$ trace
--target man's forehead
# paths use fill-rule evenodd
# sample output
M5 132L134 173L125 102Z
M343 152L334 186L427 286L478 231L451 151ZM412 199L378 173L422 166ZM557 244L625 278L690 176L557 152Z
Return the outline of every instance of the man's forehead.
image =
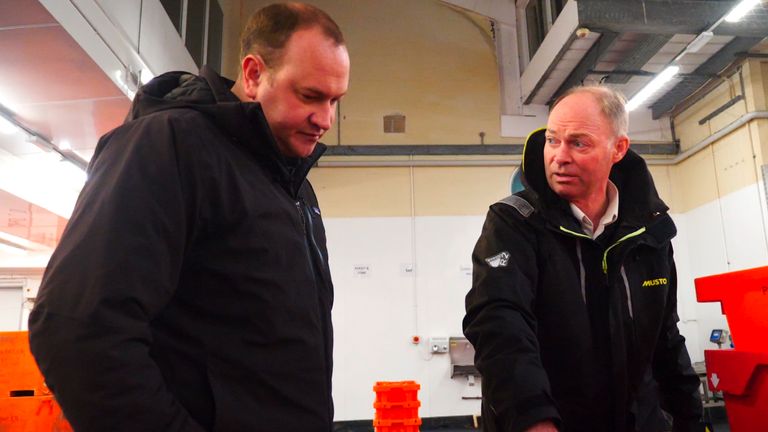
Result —
M547 127L546 134L553 135L558 135L565 134L572 137L591 136L595 135L593 130L589 130L577 129L576 130L568 128L559 129L550 127Z
M548 118L546 131L550 134L566 134L570 136L589 135L599 134L606 129L612 130L610 123L591 94L577 93L567 97L554 107Z

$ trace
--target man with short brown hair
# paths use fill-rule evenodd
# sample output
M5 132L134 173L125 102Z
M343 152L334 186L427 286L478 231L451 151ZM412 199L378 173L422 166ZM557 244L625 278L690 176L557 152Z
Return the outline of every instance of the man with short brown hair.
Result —
M527 140L522 165L525 190L492 205L473 254L473 286L467 296L464 332L476 349L476 364L483 377L483 421L486 432L633 432L702 431L698 376L693 371L684 341L677 328L676 277L671 242L676 230L666 205L660 200L644 160L630 150L623 96L605 86L574 88L553 104L546 128L532 133ZM650 287L647 280L659 281Z
M316 197L305 176L326 148L317 141L333 125L337 102L348 91L349 57L339 28L324 12L308 4L274 4L256 12L244 35L245 46L236 83L203 66L199 76L181 72L161 75L139 90L126 123L102 137L89 167L89 177L61 241L49 263L29 325L31 349L49 385L75 430L82 431L264 431L327 432L332 429L333 405L331 397L333 287L330 276L325 234Z

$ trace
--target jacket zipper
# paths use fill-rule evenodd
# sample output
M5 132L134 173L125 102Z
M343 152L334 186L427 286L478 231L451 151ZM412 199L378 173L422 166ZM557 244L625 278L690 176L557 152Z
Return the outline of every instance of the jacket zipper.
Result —
M302 224L302 229L304 237L305 249L309 263L310 270L317 294L319 318L320 317L324 339L328 337L325 333L326 327L323 316L323 307L321 299L320 287L316 286L319 282L317 279L318 275L324 282L325 278L322 272L324 267L324 260L314 239L313 225L311 221L311 216L304 212L301 200L296 200L295 205L297 210ZM323 268L317 269L311 249L310 242L310 236L312 239L312 243L318 253ZM323 344L325 368L327 372L329 363L328 362L327 339ZM329 408L329 430L332 429L333 416ZM329 375L326 380L326 397L330 390L327 380L331 380ZM330 400L327 405L330 407Z
M586 278L585 270L583 262L581 246L580 240L576 242L577 248L577 257L579 261L580 280L582 297L586 306L587 301L586 296L586 282L585 278Z
M608 252L613 248L617 246L622 242L626 240L640 235L646 231L646 227L642 227L636 231L628 234L623 237L613 244L606 249L603 255L602 265L603 273L606 274L608 270L607 259Z
M606 249L603 255L602 266L603 271L607 276L607 255L610 250L611 249L627 239L638 236L646 231L646 227L644 227L623 237ZM584 272L582 260L580 243L577 242L577 256L579 260L581 285L582 295L586 304L585 289ZM631 296L628 280L623 265L621 268L621 273L627 294L627 299L630 317L633 318L632 304L630 294ZM590 236L570 230L560 225L560 230L564 232L578 237L593 240Z
M620 271L624 284L626 292L627 298L627 303L629 315L632 320L633 318L633 310L631 294L630 288L624 265L622 263Z

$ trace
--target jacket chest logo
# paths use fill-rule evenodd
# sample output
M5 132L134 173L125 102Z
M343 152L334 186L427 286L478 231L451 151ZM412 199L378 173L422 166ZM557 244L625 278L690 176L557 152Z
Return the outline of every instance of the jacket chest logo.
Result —
M505 251L491 257L485 259L489 266L494 268L501 267L505 267L508 265L508 261L510 256L510 252Z
M645 287L655 286L666 285L668 284L668 279L666 278L658 278L654 279L651 279L643 281L642 286Z

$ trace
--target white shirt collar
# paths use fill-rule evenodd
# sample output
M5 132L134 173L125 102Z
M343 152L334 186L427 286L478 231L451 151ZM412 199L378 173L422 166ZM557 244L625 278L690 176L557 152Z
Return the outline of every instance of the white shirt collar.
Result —
M604 232L605 227L618 219L619 199L618 190L614 183L609 180L607 186L606 191L608 202L605 213L600 220L596 228L591 220L574 204L570 202L570 207L573 214L580 223L583 231L594 239Z

